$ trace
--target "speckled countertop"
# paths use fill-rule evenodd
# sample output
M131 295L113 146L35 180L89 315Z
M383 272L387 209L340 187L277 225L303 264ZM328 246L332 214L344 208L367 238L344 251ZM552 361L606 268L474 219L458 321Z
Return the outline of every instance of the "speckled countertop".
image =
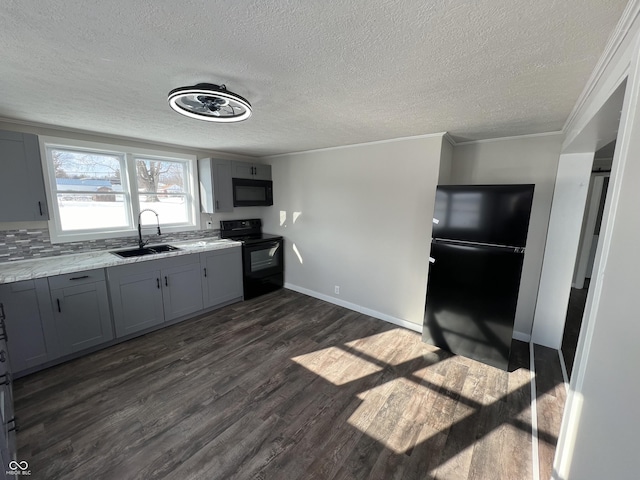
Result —
M0 284L4 284L19 281L77 272L81 271L146 261L169 257L241 246L241 242L217 239L203 239L170 243L181 250L146 256L127 258L122 258L110 252L120 250L127 250L122 248L110 251L99 251L28 260L0 263Z

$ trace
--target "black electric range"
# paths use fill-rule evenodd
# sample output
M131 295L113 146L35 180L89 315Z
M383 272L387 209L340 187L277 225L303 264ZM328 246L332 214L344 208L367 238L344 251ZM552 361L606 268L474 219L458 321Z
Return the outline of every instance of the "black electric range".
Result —
M249 219L245 220L220 221L220 237L242 242L243 273L244 295L245 300L282 288L284 284L284 268L283 237L262 232L262 223L260 219Z

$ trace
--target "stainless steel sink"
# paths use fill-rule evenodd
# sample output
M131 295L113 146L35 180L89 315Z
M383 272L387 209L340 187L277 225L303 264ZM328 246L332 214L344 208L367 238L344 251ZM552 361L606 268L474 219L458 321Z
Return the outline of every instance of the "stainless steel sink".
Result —
M180 248L169 245L156 245L158 246L137 248L112 252L110 252L122 258L138 257L141 256L153 255L167 252L176 251L180 250Z

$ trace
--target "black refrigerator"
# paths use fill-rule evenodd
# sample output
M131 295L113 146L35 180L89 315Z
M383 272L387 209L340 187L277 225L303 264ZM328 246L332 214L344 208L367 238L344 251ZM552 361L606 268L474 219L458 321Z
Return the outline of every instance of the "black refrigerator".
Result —
M436 196L423 332L423 341L460 355L471 358L504 370L508 369L517 301L534 190L533 184L485 185L438 186Z

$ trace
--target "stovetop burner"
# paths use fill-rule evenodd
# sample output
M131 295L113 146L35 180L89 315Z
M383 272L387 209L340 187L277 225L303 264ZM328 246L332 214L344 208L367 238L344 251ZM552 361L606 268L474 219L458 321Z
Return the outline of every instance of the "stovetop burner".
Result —
M262 223L260 219L251 219L247 220L242 220L220 221L220 237L224 239L229 239L242 242L246 244L257 243L265 241L282 239L282 236L275 235L266 233L262 233Z
M250 235L232 236L227 238L231 240L238 241L248 244L262 242L262 241L277 240L282 239L282 236L275 235L263 233L264 234Z

